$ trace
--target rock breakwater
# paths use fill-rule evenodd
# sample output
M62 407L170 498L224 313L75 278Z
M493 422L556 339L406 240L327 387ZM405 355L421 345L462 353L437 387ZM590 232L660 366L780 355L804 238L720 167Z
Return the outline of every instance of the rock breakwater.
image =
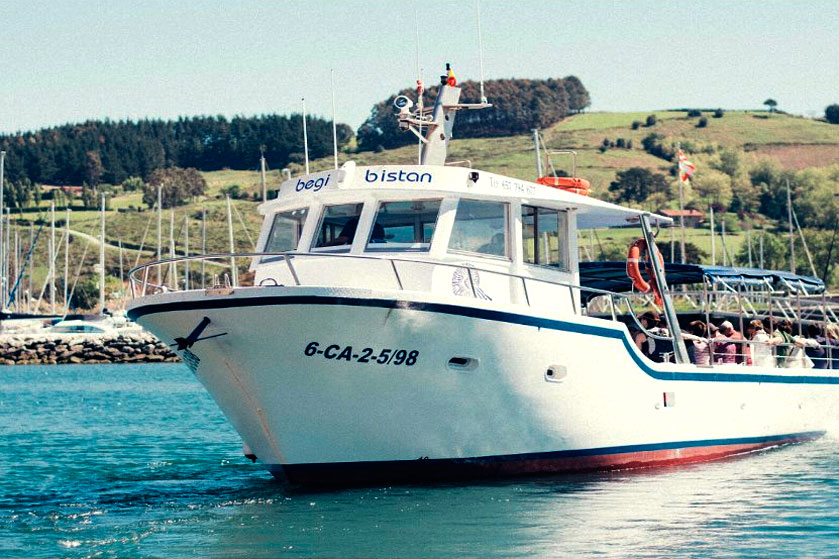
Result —
M179 358L171 349L150 334L143 332L126 334L114 334L92 335L66 334L0 335L0 365L31 364L90 364L123 363L178 362Z

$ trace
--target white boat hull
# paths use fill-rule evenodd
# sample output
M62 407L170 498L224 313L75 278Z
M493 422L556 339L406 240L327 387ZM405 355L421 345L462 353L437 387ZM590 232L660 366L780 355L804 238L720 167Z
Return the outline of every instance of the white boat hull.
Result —
M225 335L197 342L184 357L257 458L273 473L302 483L339 483L522 474L593 469L627 468L703 460L822 436L838 413L839 377L820 371L766 370L736 366L702 369L690 365L650 364L639 355L622 324L584 317L557 320L502 310L471 298L431 301L412 298L410 294L356 289L275 288L243 288L224 295L187 292L154 295L135 302L128 315L166 342L188 334L205 316L212 320L204 335ZM393 357L397 350L405 350L401 365ZM458 357L461 367L448 363Z

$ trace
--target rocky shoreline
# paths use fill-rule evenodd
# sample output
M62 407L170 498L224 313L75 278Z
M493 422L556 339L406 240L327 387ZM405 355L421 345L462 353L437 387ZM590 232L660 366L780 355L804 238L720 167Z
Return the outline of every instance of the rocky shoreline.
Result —
M136 333L108 335L50 334L24 335L0 334L0 365L53 364L86 364L180 362L178 356L168 347L150 334L143 332Z

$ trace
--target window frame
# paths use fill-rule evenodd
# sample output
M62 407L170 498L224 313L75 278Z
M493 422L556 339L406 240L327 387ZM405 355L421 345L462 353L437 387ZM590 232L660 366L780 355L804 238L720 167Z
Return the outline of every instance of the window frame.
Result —
M431 251L432 244L434 241L443 207L444 198L439 198L407 199L385 200L378 200L374 211L373 216L364 246L364 252L410 252L427 253ZM432 235L425 248L415 246L403 248L379 248L374 245L371 246L371 240L380 210L383 204L394 203L414 203L416 202L438 202L438 206L436 216L434 222L434 228ZM411 243L414 245L421 245L425 243Z
M349 201L344 203L325 204L321 206L319 218L311 239L309 245L309 252L314 253L350 253L361 228L365 207L368 205L363 201ZM357 216L358 222L352 239L349 243L342 245L316 247L322 226L323 226L326 212L331 208L341 206L361 206Z
M299 229L295 248L287 252L294 252L298 250L304 238L305 227L311 215L311 207L307 205L302 207L279 210L272 214L272 219L271 226L265 240L262 250L262 252L269 252L267 249L273 233L277 224L276 219L281 214L287 214L292 212L304 210L306 212L303 220L299 222ZM258 262L265 263L281 260L285 257L273 255L275 256L264 256Z
M455 200L456 204L454 210L454 214L446 243L446 252L453 254L460 254L492 259L497 261L512 262L512 225L513 221L511 212L512 210L512 204L510 201L460 197ZM505 253L503 256L461 249L451 249L451 243L453 235L457 226L457 213L462 201L476 202L490 204L501 204L504 208Z
M537 267L542 269L567 272L571 272L568 228L569 212L565 210L532 204L526 204L522 203L520 207L521 231L522 261L524 265ZM538 225L539 221L539 210L545 210L556 213L557 217L557 236L559 241L562 235L565 239L565 243L558 247L559 255L561 262L555 265L551 264L539 264L539 229ZM526 208L534 210L533 216L534 244L533 257L536 262L530 262L526 260L524 247L525 237L525 233L524 212Z

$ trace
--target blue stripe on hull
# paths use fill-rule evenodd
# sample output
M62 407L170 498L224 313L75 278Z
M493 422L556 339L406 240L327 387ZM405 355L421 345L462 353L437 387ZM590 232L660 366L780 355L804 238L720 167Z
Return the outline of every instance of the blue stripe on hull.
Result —
M296 464L267 466L273 475L291 482L306 485L335 486L378 483L505 477L651 467L683 463L707 461L765 448L813 440L823 436L824 430L772 436L703 440L608 447L589 449L466 458Z
M128 311L128 317L135 321L146 315L165 312L219 309L262 306L303 305L329 305L404 309L453 315L568 332L620 340L635 363L646 374L658 380L679 381L735 382L752 382L794 384L818 384L839 385L839 376L829 377L806 375L776 375L741 373L659 371L652 368L635 349L625 332L611 328L552 319L539 318L520 314L439 303L427 303L388 299L369 299L327 296L262 296L238 299L215 299L195 301L182 301L147 305L134 308Z

